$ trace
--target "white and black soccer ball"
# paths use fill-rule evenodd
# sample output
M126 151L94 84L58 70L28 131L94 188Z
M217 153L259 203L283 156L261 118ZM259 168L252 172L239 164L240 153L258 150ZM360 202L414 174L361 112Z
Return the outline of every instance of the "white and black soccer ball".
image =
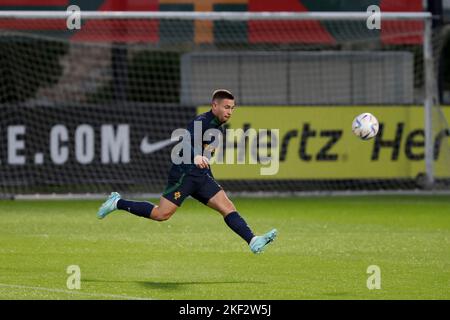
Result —
M352 132L358 137L364 140L368 140L372 138L377 134L379 129L379 125L378 121L376 117L370 113L362 113L356 117L353 121L352 126Z

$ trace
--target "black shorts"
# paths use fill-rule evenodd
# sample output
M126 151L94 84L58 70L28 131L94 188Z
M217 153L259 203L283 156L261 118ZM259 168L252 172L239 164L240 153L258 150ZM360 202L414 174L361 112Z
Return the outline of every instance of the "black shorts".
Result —
M219 192L222 188L213 177L211 173L207 173L200 175L192 175L188 173L179 173L172 170L169 172L168 183L162 195L166 199L180 207L182 203L189 195L206 205L211 198Z

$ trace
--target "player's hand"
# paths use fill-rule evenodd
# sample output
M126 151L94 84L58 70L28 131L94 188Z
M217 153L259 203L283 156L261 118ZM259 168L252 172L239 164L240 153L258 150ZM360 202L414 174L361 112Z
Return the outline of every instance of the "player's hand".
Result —
M209 168L209 162L208 158L205 157L200 155L198 155L194 158L194 162L197 167L201 169Z

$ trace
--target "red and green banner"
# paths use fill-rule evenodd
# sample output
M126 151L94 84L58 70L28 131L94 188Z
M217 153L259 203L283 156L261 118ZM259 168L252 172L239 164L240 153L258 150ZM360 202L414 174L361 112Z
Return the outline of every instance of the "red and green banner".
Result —
M374 33L384 44L421 44L423 23L419 21L383 21L381 30L368 30L365 25L365 21L357 22L291 21L253 21L247 22L203 21L182 21L130 20L99 20L83 21L81 30L67 31L65 21L39 20L29 20L25 21L8 19L0 22L0 29L15 30L40 30L65 36L75 41L134 42L166 43L227 44L259 44L263 43L284 44L333 44L349 38L348 31L356 32L354 37L363 38L367 36L374 37ZM70 5L78 5L82 10L91 11L172 11L205 12L235 11L264 12L289 11L294 12L323 11L354 11L365 12L370 5L378 5L382 12L419 12L423 10L422 0L361 0L357 1L339 0L174 0L80 0L76 1L62 0L0 0L0 10L51 10L64 11Z

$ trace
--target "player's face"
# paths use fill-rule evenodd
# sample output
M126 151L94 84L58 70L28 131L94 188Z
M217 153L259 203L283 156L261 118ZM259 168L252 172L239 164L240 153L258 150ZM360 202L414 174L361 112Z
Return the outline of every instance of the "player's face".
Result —
M228 99L224 99L220 100L214 101L212 107L214 115L219 119L222 123L227 121L230 119L235 107L235 103L234 100Z

